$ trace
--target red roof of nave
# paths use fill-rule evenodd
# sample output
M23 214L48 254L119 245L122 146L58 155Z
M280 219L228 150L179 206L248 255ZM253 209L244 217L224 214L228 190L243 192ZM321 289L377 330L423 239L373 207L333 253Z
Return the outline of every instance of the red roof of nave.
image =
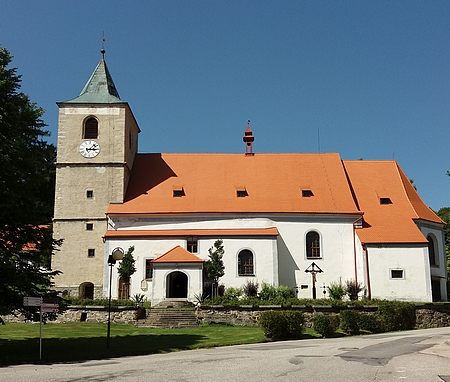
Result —
M258 154L250 157L240 154L138 154L135 160L124 204L110 204L107 214L130 214L199 213L293 213L358 214L358 210L354 202L339 154L335 153L323 154ZM302 189L312 190L314 197L302 197ZM173 197L173 191L178 188L182 189L185 196ZM249 196L237 197L237 190L244 188Z

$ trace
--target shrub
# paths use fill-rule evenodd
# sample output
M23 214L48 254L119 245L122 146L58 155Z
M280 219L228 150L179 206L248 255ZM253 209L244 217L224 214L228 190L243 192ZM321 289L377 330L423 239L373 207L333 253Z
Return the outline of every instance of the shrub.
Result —
M336 328L334 328L332 320L330 320L330 315L318 314L314 316L313 321L313 328L316 332L320 334L325 338L330 336L334 333Z
M203 301L202 304L205 305L226 305L225 302L224 298L220 296L216 296L212 298L211 298L209 294Z
M339 327L340 325L340 318L338 314L331 314L329 315L328 315L331 327L334 333Z
M353 301L358 299L358 294L363 290L363 286L358 282L354 280L347 280L346 283L346 288L349 299Z
M294 289L284 285L279 285L276 289L276 296L285 300L296 297L296 293L295 293Z
M224 292L223 295L224 299L230 300L235 299L239 299L242 295L242 290L241 288L231 287L227 287Z
M382 324L380 316L377 314L360 313L358 320L358 326L360 330L363 330L368 331L372 333L377 333L381 332L383 328L382 329L383 324Z
M248 280L247 280L245 284L242 287L243 292L246 298L247 297L257 297L258 293L258 288L259 286L257 282L256 281Z
M358 311L351 309L347 309L349 310L345 310L341 311L339 315L340 319L340 328L346 333L351 335L355 334L359 332L358 323L358 321L360 314Z
M255 306L259 306L261 304L261 300L259 298L255 297L244 297L239 300L239 305Z
M261 299L262 300L273 300L277 296L276 289L273 285L263 282L261 286L261 290L259 294L259 296Z
M341 282L337 283L331 282L327 288L328 292L330 298L336 300L342 300L345 295L347 294L347 290L345 286L340 283Z
M211 296L206 292L204 292L200 294L194 294L194 298L197 305L200 305L205 303L205 301Z
M145 294L134 294L131 299L137 307L139 307L143 305L146 300L146 298Z
M285 311L288 327L288 338L296 339L301 338L302 332L303 332L304 320L304 316L302 312L298 311Z
M66 305L70 305L93 306L108 306L110 300L106 298L104 299L87 299L72 297L64 297L61 301ZM111 306L117 307L118 306L135 306L135 301L127 299L123 300L117 299L111 299Z
M381 301L378 306L378 313L380 316L384 325L384 330L388 331L409 330L414 329L416 322L415 306L413 303L398 301Z
M262 328L266 337L273 340L296 339L300 338L302 333L304 321L303 313L298 311L265 311L260 314L258 321Z

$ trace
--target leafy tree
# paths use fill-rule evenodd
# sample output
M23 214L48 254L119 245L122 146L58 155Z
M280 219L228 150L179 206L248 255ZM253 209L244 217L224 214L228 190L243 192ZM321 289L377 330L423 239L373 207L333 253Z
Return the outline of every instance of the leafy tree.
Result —
M130 246L126 253L125 253L121 262L118 268L118 272L120 279L124 282L125 286L125 290L126 298L129 298L130 284L131 277L136 271L135 264L135 260L132 254L135 248L134 246Z
M224 271L225 267L222 259L224 254L223 241L219 239L214 242L214 246L208 249L209 255L209 259L206 263L206 269L207 277L213 280L213 288L217 286L219 278L223 276L225 272Z
M13 58L7 50L0 46L0 196L0 267L0 313L4 314L22 308L23 296L41 296L47 293L51 284L51 277L58 273L50 270L51 255L58 244L51 239L51 228L50 224L53 213L54 185L56 148L43 139L50 134L44 128L45 124L41 118L45 111L29 100L28 96L20 91L21 76L16 73L17 69L8 67Z
M446 250L447 262L447 268L449 275L450 273L450 207L443 207L437 212L438 216L446 223L444 226L445 246Z

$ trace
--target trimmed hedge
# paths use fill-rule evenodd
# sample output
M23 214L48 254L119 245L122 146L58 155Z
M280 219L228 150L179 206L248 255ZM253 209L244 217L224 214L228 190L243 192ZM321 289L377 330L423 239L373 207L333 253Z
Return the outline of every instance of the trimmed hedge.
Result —
M359 320L360 312L356 311L357 310L347 309L349 310L344 310L339 313L340 321L340 326L341 330L348 334L353 335L358 333L360 328L358 324Z
M303 329L304 319L303 313L299 311L271 311L262 311L259 317L258 322L262 328L266 337L273 340L297 339L301 338Z
M381 301L378 306L378 313L382 320L384 326L383 331L390 331L411 330L415 328L416 322L415 306L413 303L398 301Z
M323 338L332 336L340 325L340 319L338 315L334 315L316 314L313 319L313 328L317 333L321 334Z
M380 315L376 314L360 313L358 320L358 326L360 330L364 330L373 333L377 333L382 332L383 328L383 321Z

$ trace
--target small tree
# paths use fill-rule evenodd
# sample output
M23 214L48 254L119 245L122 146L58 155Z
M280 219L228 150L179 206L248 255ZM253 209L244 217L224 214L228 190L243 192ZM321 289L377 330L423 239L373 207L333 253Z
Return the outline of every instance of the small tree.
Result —
M126 298L129 299L130 289L130 283L131 277L136 271L135 264L135 260L132 254L134 250L134 246L130 246L128 250L125 254L118 268L118 272L120 279L124 282L125 294Z
M209 255L209 259L206 263L206 269L207 277L213 280L213 286L212 297L218 293L214 293L217 287L219 278L223 276L225 272L224 271L225 267L222 259L224 254L223 241L219 239L214 242L214 246L208 249Z

